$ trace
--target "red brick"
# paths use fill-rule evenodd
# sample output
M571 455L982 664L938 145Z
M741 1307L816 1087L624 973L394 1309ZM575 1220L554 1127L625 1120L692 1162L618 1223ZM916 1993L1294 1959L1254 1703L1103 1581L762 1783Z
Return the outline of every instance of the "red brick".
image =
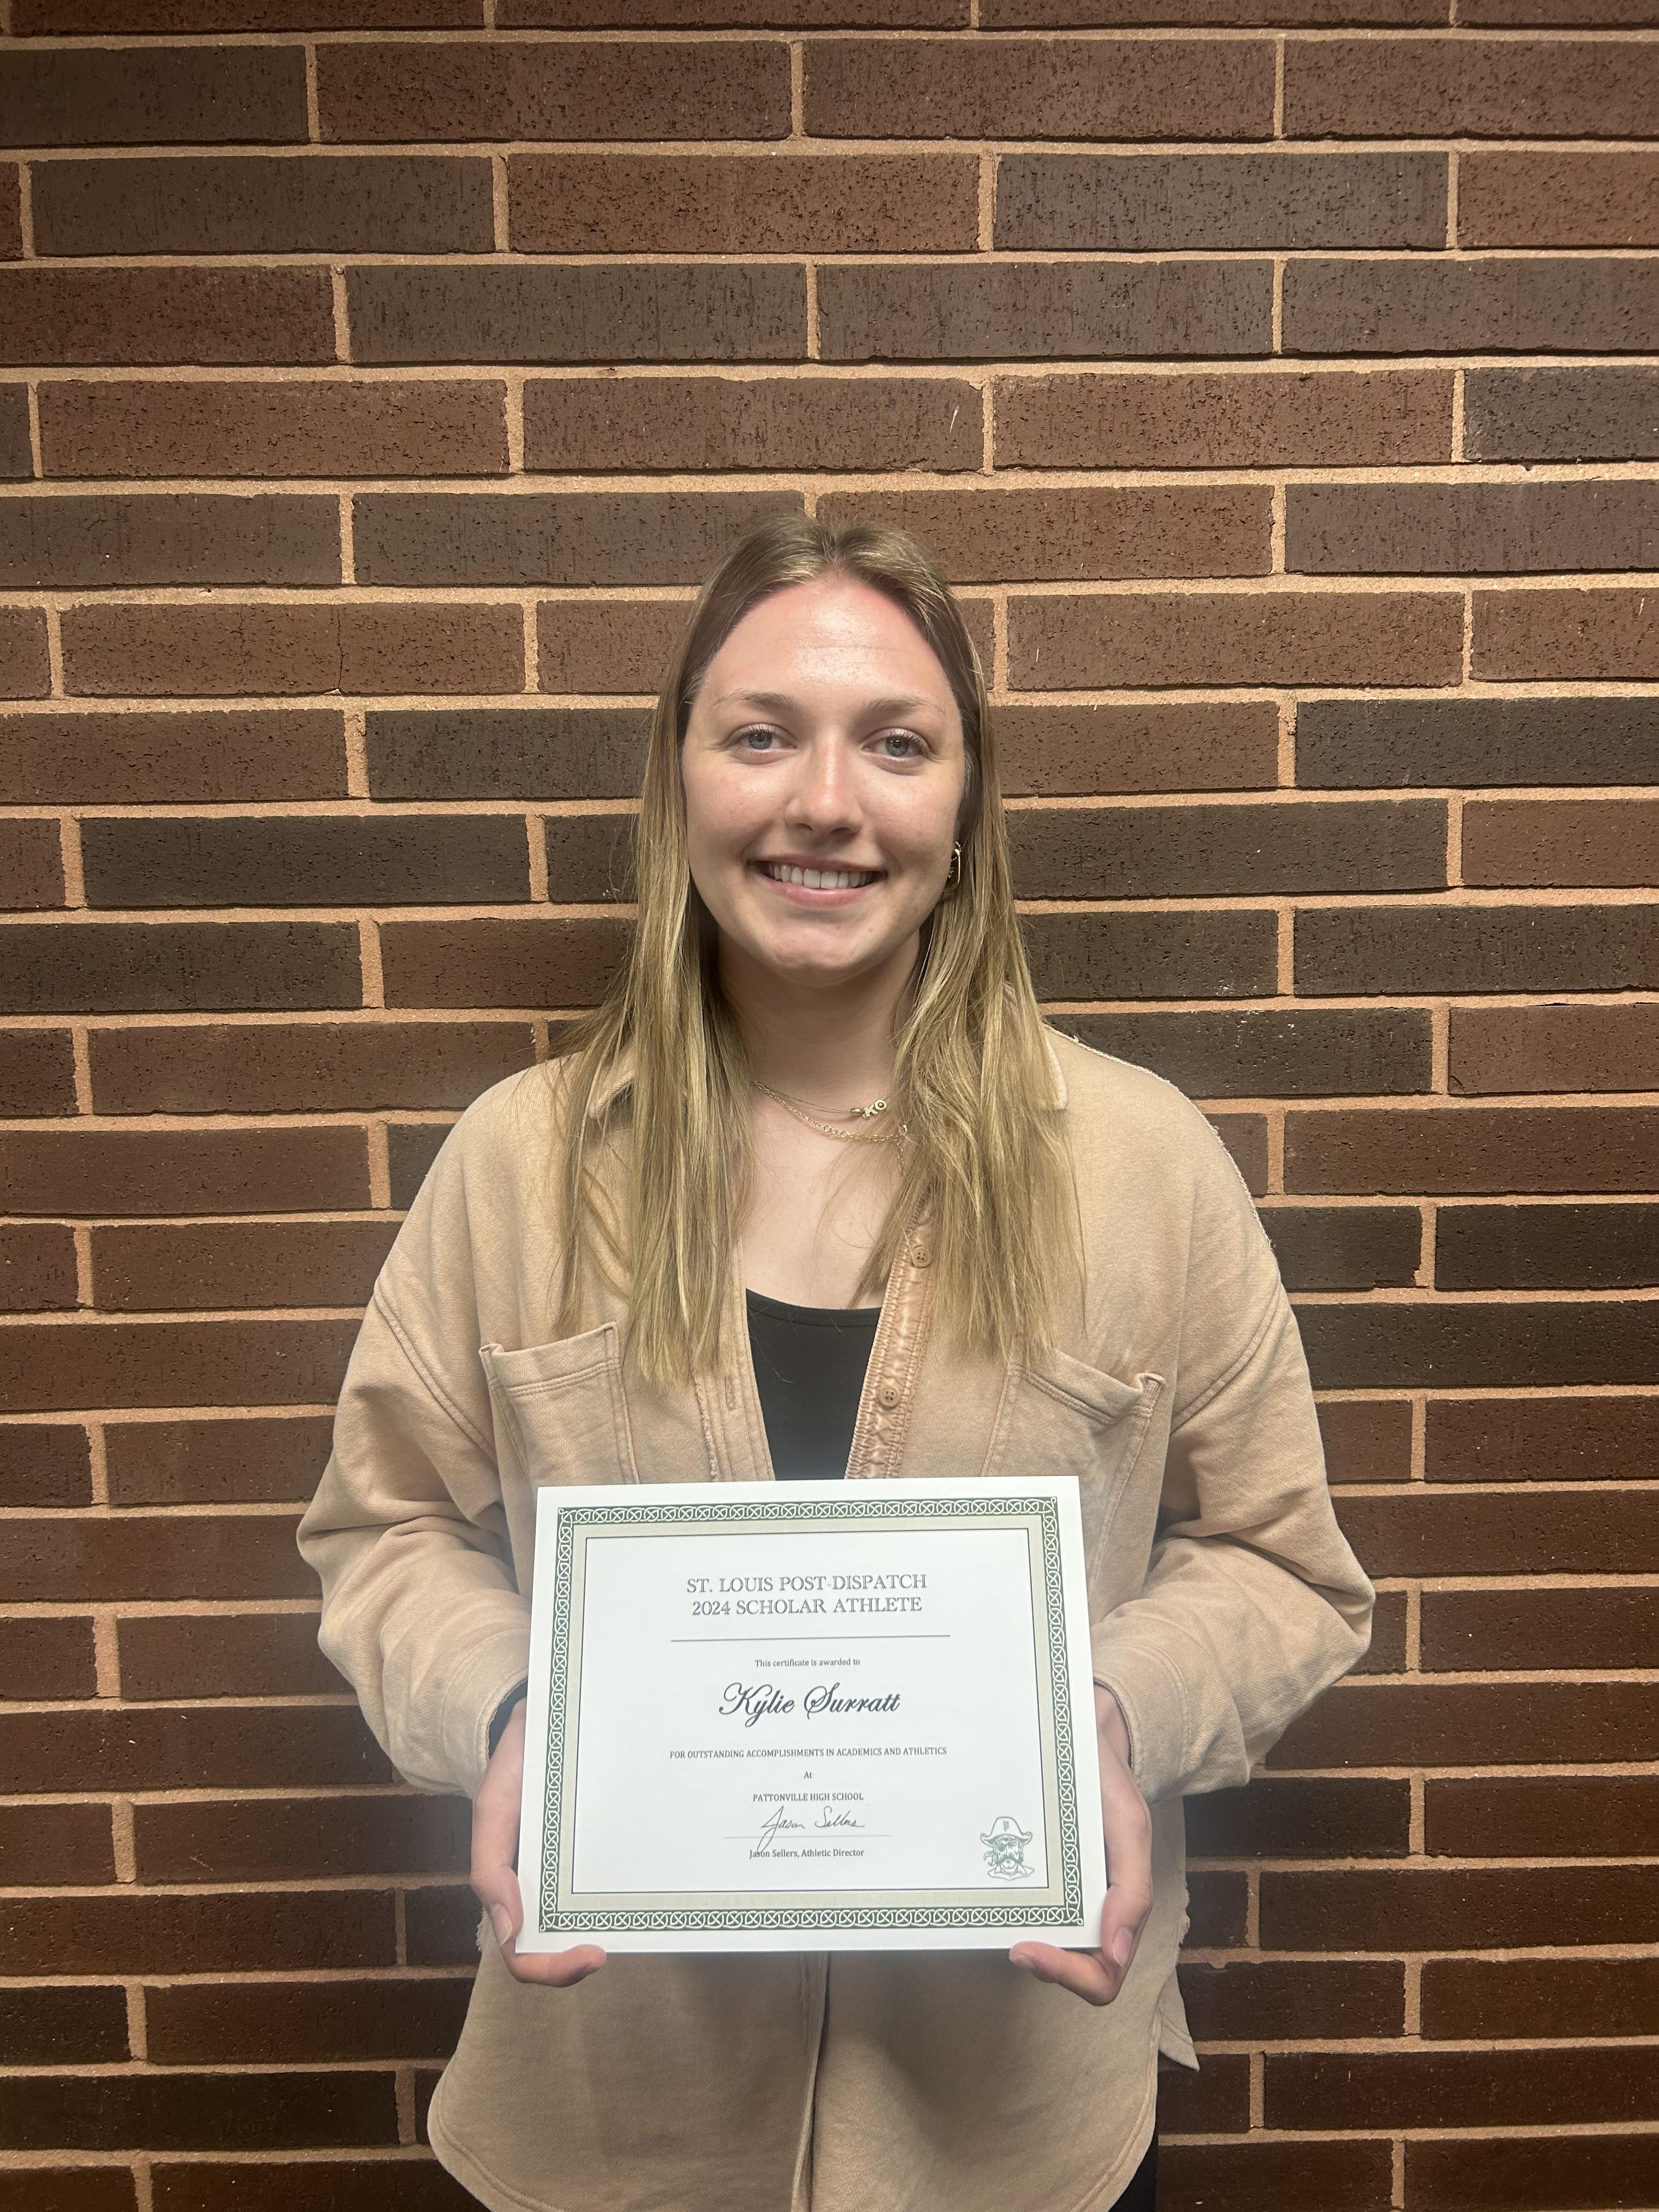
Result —
M522 617L517 606L359 601L336 604L84 606L66 611L63 621L66 686L73 692L94 695L229 696L251 690L272 696L313 693L488 693L520 690L524 681Z
M0 908L24 911L61 907L64 898L61 836L57 822L35 818L0 819Z
M0 360L52 366L101 363L300 363L331 362L336 356L331 290L326 270L191 267L69 268L30 264L0 271Z
M1558 351L1648 352L1659 344L1659 258L1495 256L1291 259L1285 266L1283 301L1283 350L1291 355L1391 355Z
M1188 1849L1195 1858L1299 1859L1405 1856L1410 1847L1410 1784L1403 1779L1309 1778L1260 1775L1246 1787L1204 1794L1188 1801Z
M1340 1109L1290 1113L1285 1124L1285 1188L1292 1191L1435 1193L1585 1192L1649 1188L1647 1165L1659 1140L1659 1110L1644 1108L1497 1108Z
M169 584L329 586L341 581L338 501L327 496L256 497L178 494L23 495L0 501L0 586L21 589L40 585L71 588Z
M425 2154L350 2161L310 2157L291 2165L269 2154L256 2162L244 2160L222 2164L198 2158L177 2165L157 2160L151 2166L153 2212L290 2212L297 2201L309 2212L471 2212L477 2201ZM103 2212L103 2208L75 2206L74 2212Z
M48 477L434 477L501 474L507 468L504 385L495 380L418 380L349 383L322 381L45 380L39 389L43 471Z
M1626 2134L1604 2130L1593 2134L1574 2135L1563 2131L1485 2138L1472 2136L1410 2142L1406 2151L1411 2203L1424 2212L1590 2212L1590 2209L1634 2206L1650 2195L1654 2138L1651 2131ZM1598 11L1612 7L1614 0L1597 0Z
M1376 1680L1344 1682L1289 1729L1269 1757L1278 1769L1390 1765L1439 1766L1534 1762L1555 1765L1659 1758L1659 1693L1648 1685L1618 1682L1498 1684Z
M463 1107L490 1085L534 1062L534 1035L526 1022L369 1020L359 1022L271 1023L94 1029L89 1040L94 1111L102 1114L244 1114L360 1111L390 1107Z
M1425 1850L1431 1854L1465 1856L1605 1858L1650 1856L1656 1814L1659 1812L1659 1783L1651 1776L1573 1775L1551 1778L1534 1775L1523 1778L1431 1778L1425 1787Z
M1450 594L1273 591L1231 593L1101 593L1073 598L1012 599L1008 610L1011 681L1019 689L1254 684L1455 683L1462 660L1462 599Z
M1646 135L1659 102L1659 54L1640 40L1493 40L1425 34L1382 40L1326 40L1286 42L1284 90L1285 131L1289 137L1631 137Z
M1095 705L1009 704L995 708L994 730L1000 785L1006 796L1093 794L1117 792L1271 789L1277 782L1277 709L1267 701L1222 703L1170 702Z
M105 1322L19 1324L3 1333L7 1370L0 1373L0 1409L8 1412L104 1407L331 1402L337 1394L359 1323L349 1316L336 1321Z
M982 452L981 399L976 386L951 377L681 377L605 375L527 380L524 391L525 465L530 470L594 471L786 470L979 469Z
M514 251L572 252L973 252L978 242L978 161L973 155L849 155L765 153L750 155L518 155L508 159L509 237Z
M290 1415L286 1418L118 1421L106 1424L105 1439L110 1500L116 1506L253 1504L308 1500L331 1444L331 1419L325 1416Z
M1335 2141L1231 2141L1212 2145L1176 2142L1160 2148L1157 2199L1162 2212L1211 2212L1222 2203L1232 2212L1385 2212L1391 2203L1389 2144L1352 2139Z
M818 500L817 514L832 527L878 521L905 531L924 544L951 581L1029 581L1263 574L1271 566L1271 514L1266 487L1157 487L1104 489L933 490L831 494Z
M1659 244L1659 155L1649 153L1539 153L1535 152L1467 153L1459 163L1458 241L1466 247L1629 246Z
M20 2148L253 2149L396 2142L398 2130L393 2075L331 2070L313 2073L240 2073L214 2076L210 2087L198 2073L137 2072L100 2076L71 2075L0 2084L0 2142Z
M9 1887L80 1886L112 1882L116 1877L110 1809L106 1805L94 1803L56 1804L26 1803L0 1807L0 1878Z
M1410 1476L1412 1416L1410 1404L1403 1400L1323 1401L1318 1407L1318 1420L1332 1484L1407 1480Z
M1404 1967L1399 1965L1353 1961L1237 1961L1218 1966L1183 1961L1179 1979L1190 2026L1196 2038L1235 2039L1375 2037L1398 2035L1404 2030ZM1160 2128L1164 2122L1160 2089Z
M343 720L338 710L311 709L137 712L85 709L28 713L10 717L4 728L7 783L19 803L126 805L301 800L345 796L347 783Z
M89 1443L85 1429L74 1423L33 1424L9 1422L0 1427L0 1504L7 1507L56 1508L84 1505L92 1503Z
M1454 1096L1525 1091L1639 1091L1659 1088L1659 1006L1638 1002L1623 1005L1570 1005L1456 1009L1451 1019L1449 1087Z
M813 40L806 49L804 117L808 134L827 137L1176 139L1261 138L1271 134L1273 69L1268 42L1130 40L1108 42L1065 40L914 40L901 41Z
M1474 595L1473 672L1477 678L1607 681L1659 679L1659 595L1637 589L1590 588L1518 592L1477 591Z
M354 1791L350 1794L288 1799L203 1800L141 1803L134 1808L136 1860L141 1880L154 1883L283 1881L397 1875L460 1875L469 1860L471 1808L465 1799Z
M343 1125L308 1128L175 1130L15 1131L0 1141L0 1206L13 1213L177 1214L362 1209L370 1203L364 1133Z
M997 378L994 384L994 451L999 466L1169 468L1399 465L1449 460L1451 450L1452 378L1439 371L1239 372L1089 374Z
M1422 1664L1435 1672L1643 1668L1649 1664L1659 1628L1659 1599L1645 1586L1622 1589L1600 1587L1433 1592L1423 1596ZM1529 1489L1515 1500L1516 1548L1529 1563L1547 1561L1553 1571L1571 1571L1577 1558L1595 1561L1583 1571L1620 1571L1633 1559L1638 1571L1650 1571L1655 1552L1651 1530L1644 1547L1640 1525L1640 1492L1614 1492L1594 1500L1601 1511L1581 1516L1577 1526L1557 1506L1540 1510L1538 1493ZM1604 1532L1581 1524L1605 1517L1612 1525ZM1437 1564L1437 1571L1462 1571L1458 1567Z
M63 926L16 922L0 930L0 1002L20 1012L103 1012L349 1006L361 1000L360 937L352 924L76 921Z
M554 493L502 494L475 491L459 494L362 494L355 502L355 562L359 580L374 584L474 586L494 583L593 586L697 582L738 538L763 521L801 512L799 494L780 492Z
M149 1987L145 1993L149 2058L154 2065L194 2065L228 2063L301 2064L338 2061L449 2057L458 2038L471 1990L471 1977L422 1975L262 1985L173 1984Z
M120 2063L129 2058L125 1992L118 1988L66 1985L0 1990L0 2044L11 2064L39 2067Z
M0 1225L0 1311L63 1310L74 1309L78 1302L76 1257L72 1233L65 1225L32 1224Z
M319 1650L317 1616L313 1611L233 1614L216 1612L211 1613L151 1614L119 1620L118 1630L121 1695L129 1700L155 1701L213 1697L265 1698L341 1694L346 1685ZM228 1588L215 1597L232 1595Z
M1263 1871L1261 1878L1261 1945L1270 1950L1407 1951L1519 1948L1534 1945L1641 1944L1659 1939L1659 1868L1570 1868L1553 1869L1545 1881L1534 1868Z
M0 1617L0 1695L27 1702L88 1698L97 1695L97 1674L90 1618L56 1616L40 1617Z
M508 1006L541 1010L593 1005L607 988L625 951L625 926L609 919L549 919L388 922L381 929L386 1003L390 1006L442 1007Z
M304 141L307 136L304 53L301 48L248 46L167 50L13 47L0 58L0 140L13 148L92 144Z
M50 693L51 681L45 616L35 611L0 609L0 696L14 698L42 697Z
M1547 1397L1431 1400L1427 1407L1426 1479L1460 1483L1515 1480L1638 1480L1648 1478L1659 1460L1659 1398L1603 1396L1580 1398L1552 1395Z
M290 1705L84 1708L0 1716L0 1769L6 1790L78 1791L94 1771L100 1788L112 1791L237 1789L318 1790L386 1783L392 1772L359 1714L347 1704ZM283 1896L239 1900L269 1912L273 1929L283 1931L296 1954L238 1956L233 1926L216 1930L205 1918L192 1922L186 1900L131 1895L109 1900L112 1911L74 1934L72 1899L61 1900L71 1917L68 1934L20 1918L9 1929L17 1962L0 1969L8 1974L48 1971L189 1972L223 1966L242 1970L265 1965L326 1965L341 1936L329 1930L328 1899L311 1896L302 1914ZM168 1946L159 1934L153 1951L138 1948L148 1910L164 1920L178 1908L209 1952L195 1962L191 1945ZM347 1925L360 1931L390 1927L389 1899L354 1891L340 1900ZM377 1940L359 1944L361 1963L392 1963ZM110 1947L118 1936L134 1946L128 1956L117 1958Z
M59 1515L12 1523L9 1587L13 1599L21 1602L264 1597L310 1597L316 1578L294 1547L295 1519L288 1515L173 1514Z
M781 41L706 41L355 43L322 46L318 51L318 93L322 137L326 141L676 139L782 137L789 130L789 64Z
M0 1029L0 1115L30 1116L74 1113L76 1109L72 1044L67 1031L46 1029Z

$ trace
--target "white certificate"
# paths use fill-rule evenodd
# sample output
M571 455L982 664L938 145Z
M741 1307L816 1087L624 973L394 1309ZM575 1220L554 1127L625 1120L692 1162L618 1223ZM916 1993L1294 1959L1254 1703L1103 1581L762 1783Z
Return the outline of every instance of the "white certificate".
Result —
M1105 1881L1080 1522L1073 1477L671 1485L542 1489L538 1498L520 1859L526 1952L598 1943L609 1951L860 1950L1007 1946L1024 1936L1071 1947L1097 1942Z

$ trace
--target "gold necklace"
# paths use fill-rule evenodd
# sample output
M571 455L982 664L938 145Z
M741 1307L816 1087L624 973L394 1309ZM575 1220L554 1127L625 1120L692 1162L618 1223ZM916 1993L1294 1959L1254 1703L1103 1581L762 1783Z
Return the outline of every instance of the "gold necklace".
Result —
M902 1124L891 1131L854 1131L839 1129L817 1117L795 1101L756 1078L755 1087L768 1095L801 1122L838 1141L861 1144L887 1145L900 1141L907 1133ZM848 1113L868 1122L889 1110L889 1102L882 1097L866 1106L853 1107Z

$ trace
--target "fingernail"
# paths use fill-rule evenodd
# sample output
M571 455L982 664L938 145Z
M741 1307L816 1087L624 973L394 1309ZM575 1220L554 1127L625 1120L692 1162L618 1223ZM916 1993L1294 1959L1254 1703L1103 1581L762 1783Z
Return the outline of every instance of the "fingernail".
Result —
M1133 1948L1133 1940L1129 1929L1124 1929L1119 1930L1112 1941L1112 1957L1120 1968L1127 1965Z
M505 1951L512 1939L513 1930L510 1915L504 1905L498 1904L489 1907L490 1920L499 1945Z

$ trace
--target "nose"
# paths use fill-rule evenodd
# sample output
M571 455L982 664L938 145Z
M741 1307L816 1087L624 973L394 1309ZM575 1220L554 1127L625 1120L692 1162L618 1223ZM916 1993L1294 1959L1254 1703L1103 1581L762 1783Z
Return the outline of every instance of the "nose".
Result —
M789 826L816 837L856 829L860 817L852 764L842 744L833 737L818 737L801 749L786 799L785 818Z

